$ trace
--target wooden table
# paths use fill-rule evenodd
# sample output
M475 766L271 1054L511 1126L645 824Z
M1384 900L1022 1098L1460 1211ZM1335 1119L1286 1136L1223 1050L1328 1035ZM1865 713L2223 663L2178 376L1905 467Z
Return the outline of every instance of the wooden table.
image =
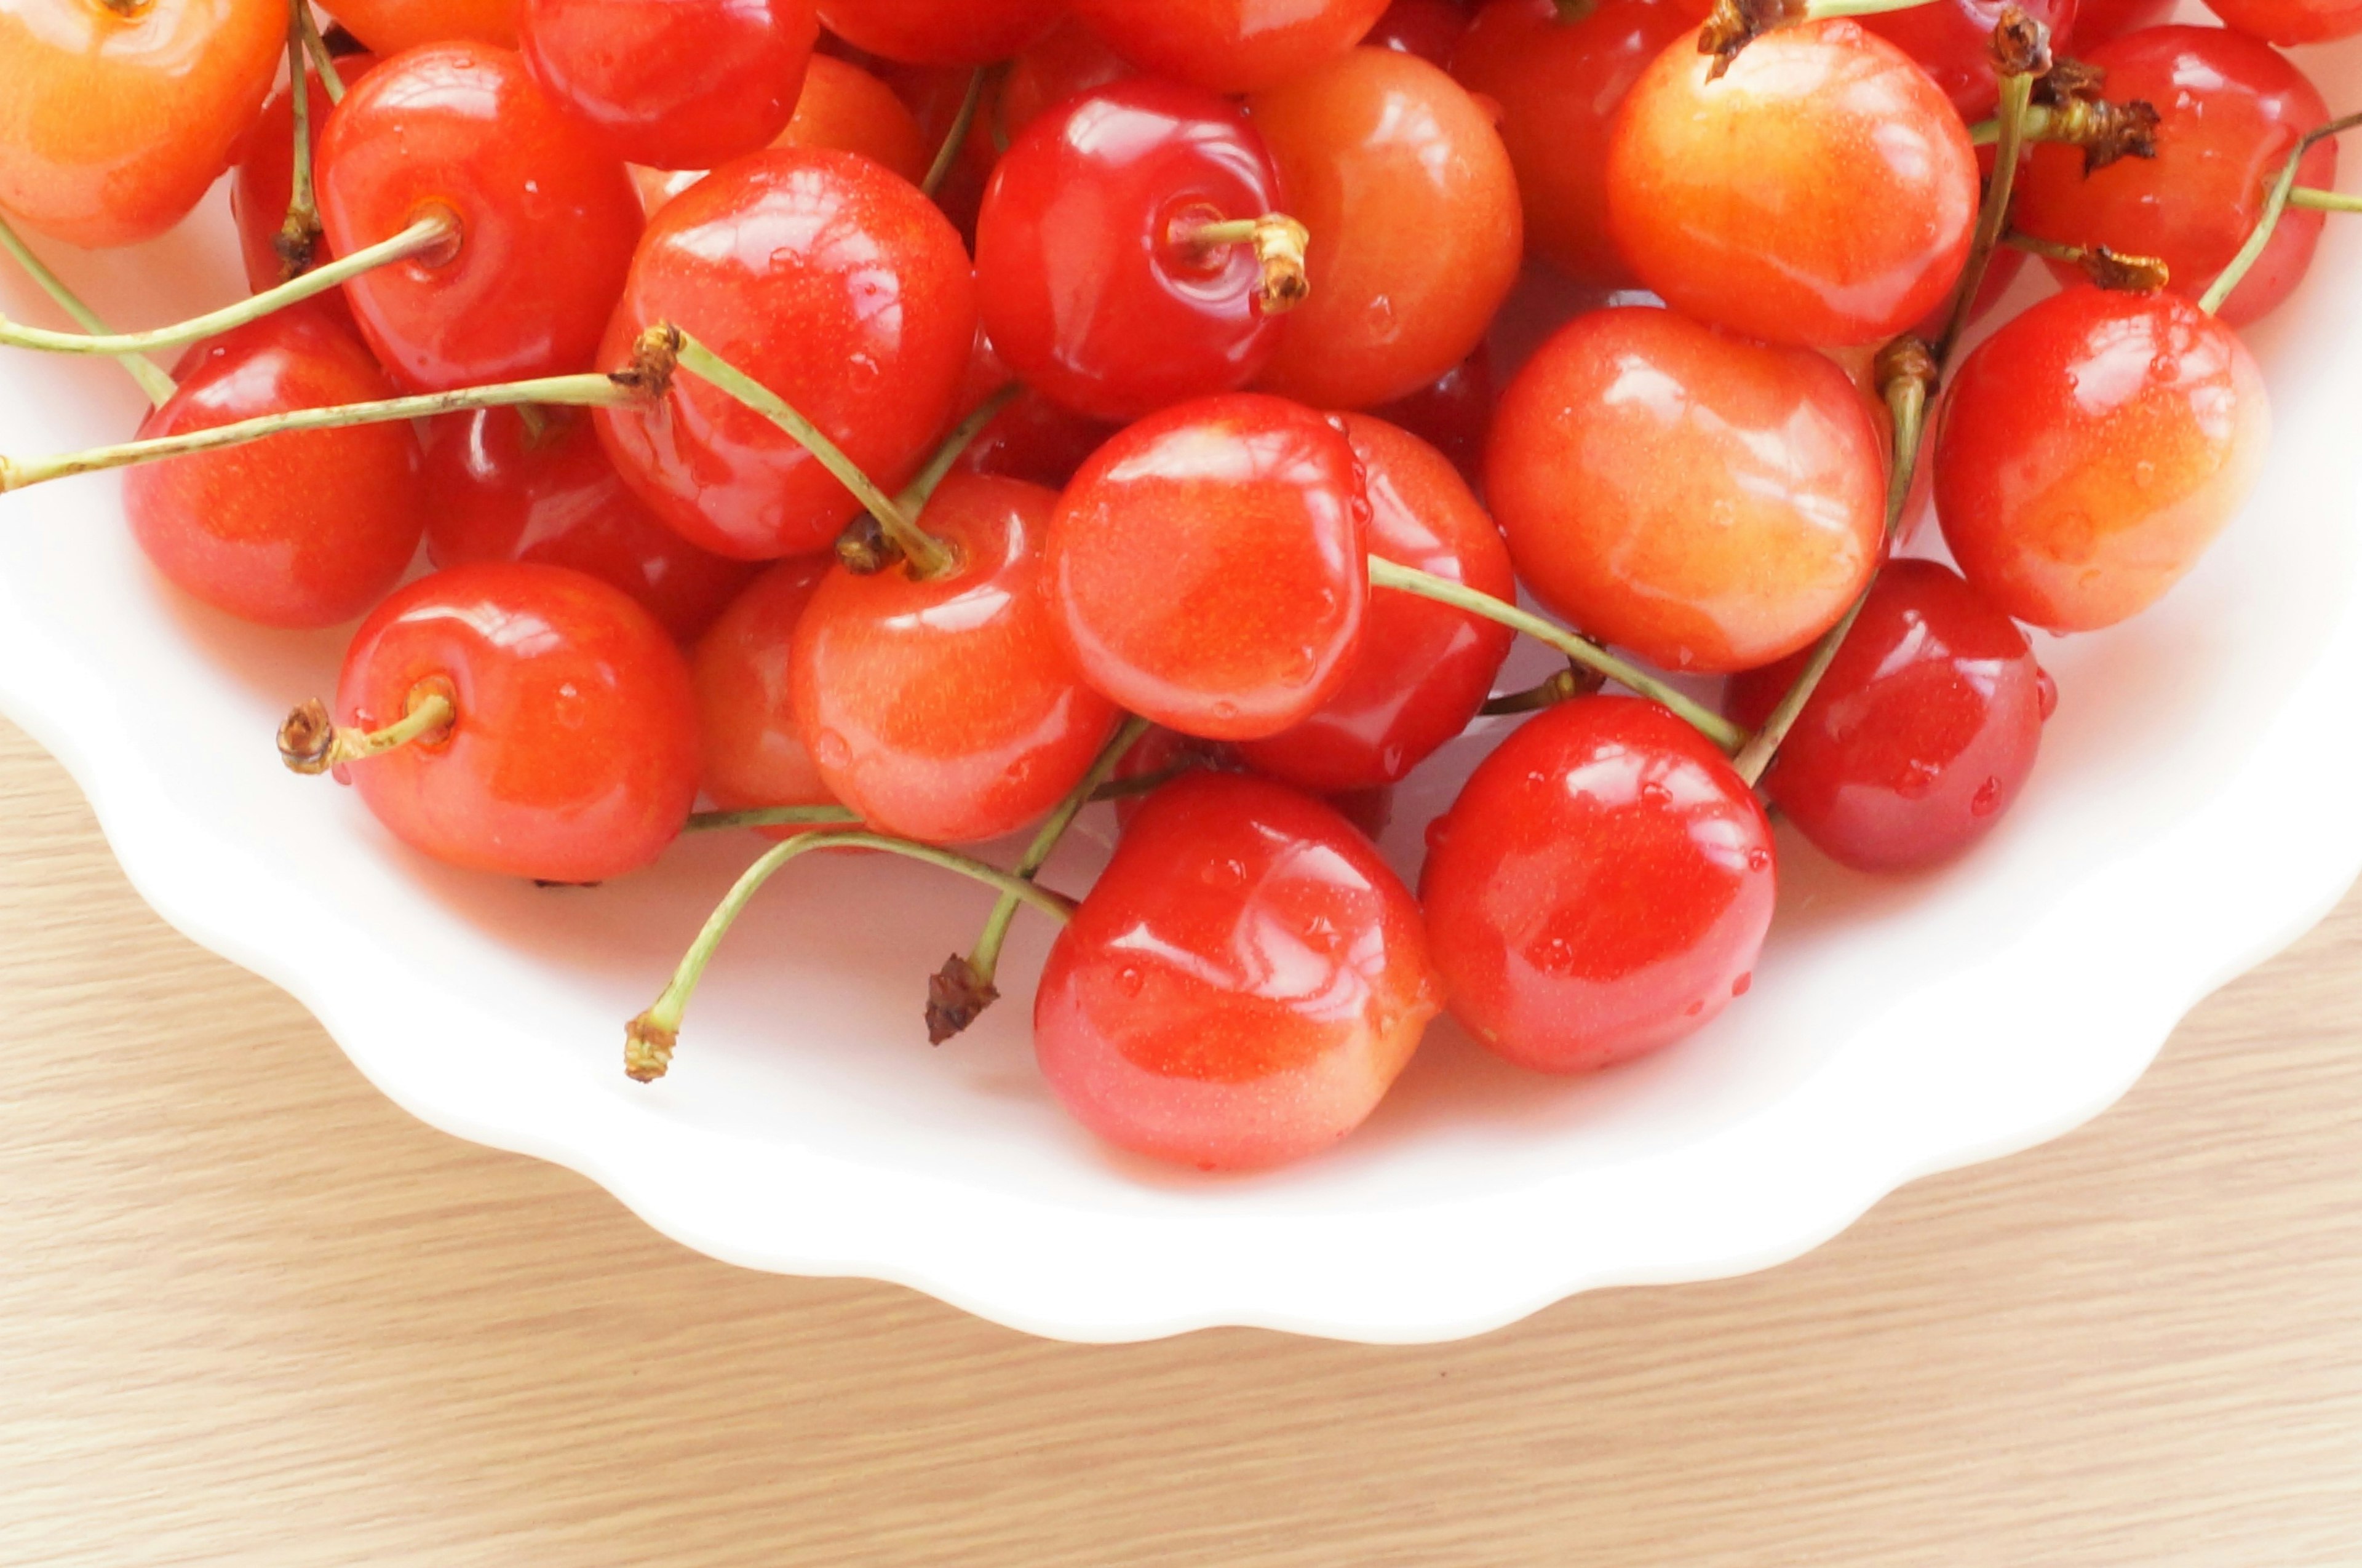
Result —
M0 1114L0 1562L15 1564L767 1564L1615 1565L2273 1565L2362 1562L2362 896L2290 954L2202 1008L2123 1107L2044 1151L1913 1187L1820 1253L1767 1275L1707 1286L1595 1294L1470 1344L1382 1351L1238 1331L1099 1350L1032 1342L890 1286L770 1278L711 1263L655 1235L577 1176L444 1138L380 1099L292 1000L171 933L130 892L66 776L20 735L0 725L0 1001L11 1024Z

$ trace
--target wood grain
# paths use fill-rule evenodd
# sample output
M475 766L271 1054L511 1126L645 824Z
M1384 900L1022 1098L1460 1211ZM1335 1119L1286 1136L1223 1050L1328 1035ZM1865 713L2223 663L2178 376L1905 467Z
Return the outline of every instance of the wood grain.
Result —
M652 1234L574 1176L445 1139L379 1099L294 1002L173 934L131 894L66 776L12 729L0 734L0 1002L13 1028L0 1108L0 1562L33 1564L833 1563L1380 1565L2169 1565L2356 1563L2362 1546L2362 897L2290 954L2205 1005L2123 1107L2044 1151L1915 1186L1806 1260L1742 1281L1579 1297L1511 1331L1453 1347L1378 1351L1233 1331L1130 1348L1076 1348L1029 1341L890 1286L767 1278L705 1261Z

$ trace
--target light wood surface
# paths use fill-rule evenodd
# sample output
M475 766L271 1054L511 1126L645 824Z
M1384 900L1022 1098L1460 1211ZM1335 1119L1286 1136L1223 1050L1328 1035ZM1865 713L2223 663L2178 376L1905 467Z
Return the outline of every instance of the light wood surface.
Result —
M1481 1342L1381 1351L1239 1331L1103 1350L1037 1342L886 1286L777 1279L728 1269L661 1240L574 1176L446 1139L380 1100L293 1001L173 934L130 892L66 776L21 735L0 725L0 999L11 1037L0 1089L0 1562L16 1565L783 1563L1137 1564L1970 1565L2009 1568L2362 1563L2362 896L2293 952L2202 1008L2124 1106L2044 1151L1915 1186L1808 1259L1737 1282L1591 1295Z

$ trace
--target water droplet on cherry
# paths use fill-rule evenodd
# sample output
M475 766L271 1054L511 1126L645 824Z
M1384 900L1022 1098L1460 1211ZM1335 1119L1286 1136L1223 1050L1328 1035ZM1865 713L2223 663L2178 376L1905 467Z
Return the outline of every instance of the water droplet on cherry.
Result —
M1752 977L1751 971L1743 973L1737 977L1732 985L1732 994L1734 998L1744 996L1751 987Z
M850 747L844 737L834 730L822 730L814 738L812 750L815 760L823 767L840 769L850 762Z
M2001 781L1996 778L1988 778L1979 788L1970 803L1971 815L1981 818L1992 814L2000 806L2002 795Z
M2036 684L2040 718L2046 722L2056 712L2058 701L2058 693L2056 681L2047 671L2038 669Z

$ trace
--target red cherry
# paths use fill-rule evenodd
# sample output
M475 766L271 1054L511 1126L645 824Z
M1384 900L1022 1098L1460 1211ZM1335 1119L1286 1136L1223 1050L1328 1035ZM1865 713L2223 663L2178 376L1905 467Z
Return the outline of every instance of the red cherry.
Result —
M999 837L1047 814L1081 779L1118 724L1116 708L1087 686L1057 637L1039 581L1042 542L1058 497L1040 487L985 476L955 474L934 493L921 525L958 552L963 568L953 577L917 581L900 569L862 576L840 569L822 580L797 627L790 664L794 707L821 777L834 795L878 831L933 843L968 843Z
M160 235L187 214L230 163L265 101L282 51L289 14L278 0L156 0L130 8L86 0L7 0L0 8L0 208L35 230L87 248L127 245Z
M1843 371L1821 354L1725 337L1668 311L1625 307L1584 315L1549 340L1501 396L1485 487L1521 576L1541 602L1584 631L1665 668L1724 672L1765 664L1809 644L1833 624L1870 580L1882 545L1884 480L1881 447L1865 403Z
M2210 28L2166 27L2129 35L2091 51L2088 62L2104 70L2111 101L2148 100L2161 116L2155 159L2125 159L2085 175L2081 150L2061 143L2036 146L2020 181L2013 220L2026 232L2061 243L2158 258L2169 264L2171 289L2194 299L2202 293L2248 239L2267 195L2302 134L2328 120L2327 105L2311 82L2269 47L2234 32ZM2235 326L2263 316L2291 292L2309 267L2325 214L2292 209L2283 215L2262 257L2221 307L2223 321ZM2326 139L2309 150L2300 168L2300 183L2325 188L2334 183L2338 149ZM2053 269L2072 282L2072 268Z
M1045 547L1043 580L1083 677L1127 710L1186 733L1217 740L1273 734L1309 717L1345 680L1360 639L1367 598L1365 526L1369 509L1356 457L1339 426L1294 403L1254 394L1234 394L1182 405L1136 424L1110 440L1082 469L1061 500Z
M692 690L682 657L661 627L628 597L602 582L562 569L526 563L476 563L423 578L395 592L361 625L347 656L336 706L339 725L372 731L400 721L422 693L440 692L455 704L458 717L442 732L349 766L350 778L369 808L397 838L434 858L466 868L562 883L598 883L649 864L679 833L697 791L698 742Z
M1698 18L1683 0L1605 0L1594 8L1568 10L1553 0L1495 0L1482 8L1460 45L1451 68L1458 81L1500 105L1500 132L1515 169L1529 250L1576 280L1606 286L1627 284L1632 276L1608 234L1606 182L1608 143L1617 110L1644 69L1674 40L1691 35Z
M1478 480L1496 404L1489 346L1480 344L1474 354L1424 388L1373 411L1374 415L1418 436L1441 452L1473 484Z
M1279 169L1289 212L1310 230L1309 298L1288 317L1286 333L1263 382L1271 392L1318 405L1363 409L1403 397L1437 379L1473 352L1517 279L1522 257L1522 216L1514 173L1490 116L1451 78L1423 60L1381 49L1352 50L1252 100L1251 108Z
M2074 39L2079 56L2082 52L2077 0L1935 0L1926 4L1861 18L1862 25L1902 49L1933 78L1965 120L1980 120L1993 114L1998 105L1998 81L1992 53L1994 32L2005 7L2014 3L2030 19L2047 28L2055 40Z
M189 594L241 619L274 628L304 629L334 625L361 614L394 586L414 556L424 518L416 440L407 425L389 424L280 435L254 443L133 468L124 475L124 506L135 537L160 572ZM140 425L140 438L161 437L298 409L388 398L396 392L352 330L317 307L299 307L261 318L191 348L175 368L180 390Z
M1139 813L1098 883L1054 942L1038 988L1033 1020L1036 1054L1046 1081L1072 1114L1099 1138L1133 1152L1205 1169L1260 1169L1312 1154L1344 1137L1367 1118L1409 1058L1441 998L1416 903L1365 839L1331 809L1277 785L1243 776L1197 772L1163 787Z
M1980 201L1976 158L1962 122L1933 82L1899 48L1841 19L1783 28L1749 43L1718 81L1706 80L1713 61L1687 39L1676 40L1648 68L1627 98L1613 134L1606 179L1610 226L1618 248L1642 282L1687 315L1772 342L1805 345L1879 342L1903 332L1948 295L1962 268Z
M1882 571L1856 623L1761 781L1766 794L1816 846L1845 866L1872 871L1907 870L1941 863L1985 836L2014 801L2035 763L2046 713L2043 676L2025 635L1955 572L1934 561L1899 560ZM1771 668L1738 676L1729 685L1725 711L1750 729L1764 723L1801 674L1806 656L1799 655Z
M292 193L292 91L284 83L271 94L248 138L234 174L230 200L248 284L257 293L278 285L291 274L275 244L286 218ZM321 135L334 105L317 77L308 73L307 127L315 161ZM377 63L374 55L356 54L339 57L335 63L341 80L348 88ZM324 237L315 245L314 264L334 259ZM342 308L341 291L316 297Z
M813 557L779 562L763 572L723 613L698 643L690 660L701 745L701 780L706 795L722 810L836 804L806 745L793 696L789 656L794 632L832 564L826 558ZM766 828L766 836L787 837L804 828Z
M670 321L789 403L839 445L858 467L889 490L908 479L948 421L977 336L974 293L966 252L947 221L911 186L868 159L828 149L782 147L734 162L673 199L650 223L599 362L616 369L630 363L635 340L649 326ZM694 376L679 374L658 406L601 409L599 427L621 473L667 524L702 547L738 558L764 558L825 549L858 508L852 495L770 421Z
M2060 631L2097 629L2124 620L2155 602L2185 574L2245 502L2261 471L2269 440L2269 402L2258 368L2235 333L2175 293L2133 294L2081 287L2048 298L2011 321L1970 354L1955 374L1945 401L1934 453L1935 501L1946 540L1967 579L2014 619Z
M2362 4L2355 0L2207 0L2208 6L2226 26L2246 35L2285 47L2343 39L2362 32Z
M1069 14L1010 61L998 102L999 116L995 128L1006 143L1011 141L1039 116L1068 99L1135 75L1133 68L1079 20Z
M2166 22L2177 7L2174 0L2078 0L2070 42L2079 55L2121 36Z
M325 0L321 7L381 57L430 44L472 41L513 49L517 42L520 0Z
M934 152L925 140L916 119L885 83L857 67L828 56L815 55L810 62L793 117L778 139L782 145L830 148L866 155L916 185L923 178Z
M1769 825L1753 795L1724 757L1693 728L1652 702L1595 696L1556 705L1521 726L1476 768L1449 813L1433 824L1420 890L1438 965L1449 984L1452 1014L1480 1041L1512 1062L1551 1074L1588 1072L1661 1048L1705 1025L1746 988L1774 910L1774 852Z
M1363 42L1366 45L1414 55L1447 71L1452 69L1455 52L1471 22L1466 11L1453 0L1395 0Z
M1143 72L1171 77L1218 94L1255 93L1291 80L1352 48L1373 28L1390 0L1073 0L1073 11Z
M820 0L821 19L830 31L859 49L885 59L920 65L974 67L1005 60L1051 26L1063 7L1063 0Z
M999 133L1000 78L998 72L987 72L980 85L977 107L970 127L933 195L935 204L971 244L982 199L1005 140ZM879 61L873 69L909 108L920 128L930 164L955 132L977 74L969 68L914 66Z
M1032 386L1082 414L1111 422L1135 418L1181 401L1238 389L1261 370L1278 346L1283 323L1257 303L1263 270L1247 244L1203 245L1192 237L1208 224L1256 218L1279 209L1278 173L1242 109L1207 94L1155 79L1135 78L1097 89L1034 120L1003 155L986 194L977 226L977 281L984 326L1000 358Z
M1358 652L1342 685L1309 719L1276 734L1240 744L1239 756L1252 769L1317 793L1330 794L1392 784L1465 728L1484 703L1514 638L1507 628L1414 594L1388 591L1373 596ZM1419 439L1366 414L1345 418L1348 437L1364 469L1370 509L1366 545L1371 554L1514 602L1518 587L1500 533L1446 458Z
M429 560L439 569L480 560L526 560L583 571L631 595L679 641L694 640L754 579L756 568L702 551L662 525L623 482L604 451L587 411L555 407L538 411L539 429L530 429L514 409L500 408L447 415L433 425L425 468Z
M317 176L321 215L331 247L345 256L392 237L438 208L458 218L461 235L453 248L383 267L347 282L345 292L364 336L398 382L423 392L587 370L626 273L642 219L635 192L621 164L589 149L576 127L535 88L518 56L488 45L464 43L425 47L384 62L356 85L331 116L322 138Z
M668 169L702 169L765 148L788 127L819 31L811 0L524 0L520 48L533 77L555 104L579 122L613 158Z

